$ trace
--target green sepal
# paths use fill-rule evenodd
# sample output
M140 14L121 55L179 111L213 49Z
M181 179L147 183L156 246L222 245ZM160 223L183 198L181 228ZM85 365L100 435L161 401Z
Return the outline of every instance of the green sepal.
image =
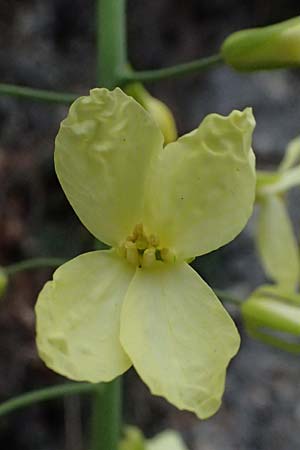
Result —
M131 96L139 103L148 111L162 132L164 137L164 145L176 141L178 135L177 130L176 123L172 113L168 106L160 100L154 97L146 90L142 84L138 82L128 84L124 89L127 95Z
M248 299L243 304L241 310L246 329L250 336L270 345L292 353L300 353L300 295L282 288L276 285L272 286L266 285L255 290Z

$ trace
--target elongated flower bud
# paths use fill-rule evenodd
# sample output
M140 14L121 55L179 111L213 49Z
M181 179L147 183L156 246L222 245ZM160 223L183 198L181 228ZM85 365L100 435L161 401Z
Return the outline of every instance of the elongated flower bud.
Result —
M158 99L150 95L150 93L145 89L141 83L132 83L126 87L125 92L130 95L142 105L151 115L162 132L164 136L164 143L165 145L176 140L177 138L177 132L175 120L171 111L165 103Z
M295 67L300 66L300 17L296 17L289 20L276 24L264 27L242 30L234 33L226 38L221 48L221 53L226 63L235 69L241 71L245 71L264 70L280 68Z
M271 345L293 353L300 353L300 295L286 291L278 286L262 286L253 293L248 300L243 303L242 308L242 314L248 333L253 337Z

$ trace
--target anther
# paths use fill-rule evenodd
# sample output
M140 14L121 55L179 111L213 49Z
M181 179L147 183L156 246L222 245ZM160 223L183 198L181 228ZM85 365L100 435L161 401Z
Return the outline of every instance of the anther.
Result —
M136 241L135 243L137 248L140 250L145 250L148 246L148 241L146 237L144 235L143 237L139 237Z
M163 248L160 250L160 254L162 261L166 262L173 263L176 261L176 257L174 253L169 249L165 248Z
M142 267L146 268L149 267L155 262L156 258L156 252L155 248L149 248L145 250L142 257Z
M149 245L151 245L153 247L157 247L159 245L159 241L157 237L155 235L151 234L149 237Z
M123 245L119 246L117 251L118 251L119 256L126 258L126 249L124 243Z
M135 226L132 236L134 238L131 240L135 241L142 237L143 235L143 225L144 224L140 223Z
M159 238L154 234L146 235L142 223L138 223L134 228L132 233L127 238L125 242L121 243L118 251L121 257L125 257L130 264L140 267L147 268L154 264L155 261L162 261L168 263L174 263L176 260L176 255L172 250L165 248L159 248Z
M136 246L133 242L127 242L125 243L126 253L126 258L128 262L136 266L138 266L140 262L140 259L137 247Z

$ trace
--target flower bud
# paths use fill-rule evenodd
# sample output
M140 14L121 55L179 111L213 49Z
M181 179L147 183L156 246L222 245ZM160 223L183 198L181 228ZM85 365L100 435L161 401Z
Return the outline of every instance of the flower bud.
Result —
M289 20L276 24L264 27L242 30L234 33L226 38L221 48L221 54L225 62L236 70L245 71L264 70L300 66L300 17L296 17Z
M154 97L144 88L142 84L138 83L132 83L125 88L125 92L130 95L144 107L148 111L155 121L157 125L161 130L164 136L164 143L165 145L176 140L177 138L177 132L175 120L171 111L166 104Z
M141 431L136 427L131 426L127 426L125 429L125 435L121 441L119 445L119 450L145 450L145 440L143 435Z
M8 282L8 278L4 270L0 266L0 298L4 295Z
M248 300L243 303L241 310L246 329L251 336L260 340L263 342L293 353L300 353L300 295L292 292L288 292L278 286L262 286L253 293Z

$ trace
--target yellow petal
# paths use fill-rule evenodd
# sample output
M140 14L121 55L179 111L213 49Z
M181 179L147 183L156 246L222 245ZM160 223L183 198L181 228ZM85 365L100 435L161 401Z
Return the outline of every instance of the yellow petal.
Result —
M297 243L293 230L284 202L280 197L273 195L262 197L260 204L257 242L261 260L267 274L277 283L285 286L291 290L295 288L299 281L299 259Z
M121 346L119 341L120 311L123 300L134 271L129 265L111 251L99 251L84 254L68 262L55 271L53 281L47 282L39 296L36 308L37 332L37 344L40 356L51 369L71 379L78 380L84 380L92 382L109 381L124 372L130 367L131 363Z
M141 221L141 213L145 180L152 157L163 148L163 136L153 119L137 102L117 88L111 92L105 89L92 89L89 96L79 98L72 105L68 116L62 123L56 140L55 157L55 167L60 182L68 199L82 222L95 237L110 245L116 246L131 233L135 225Z
M146 200L145 222L151 231L160 237L162 247L173 248L179 257L184 259L209 252L225 244L234 238L244 227L252 211L255 189L254 155L251 149L251 137L255 122L251 111L248 107L244 112L234 111L227 117L212 114L206 117L199 128L170 144L160 153L157 166L149 180Z
M152 268L138 269L126 295L121 314L121 342L138 373L154 394L163 396L180 409L186 409L194 412L201 418L207 418L216 412L220 405L223 392L226 369L230 360L236 353L239 347L239 335L233 322L213 292L194 270L185 263L173 264L165 264L158 261Z

